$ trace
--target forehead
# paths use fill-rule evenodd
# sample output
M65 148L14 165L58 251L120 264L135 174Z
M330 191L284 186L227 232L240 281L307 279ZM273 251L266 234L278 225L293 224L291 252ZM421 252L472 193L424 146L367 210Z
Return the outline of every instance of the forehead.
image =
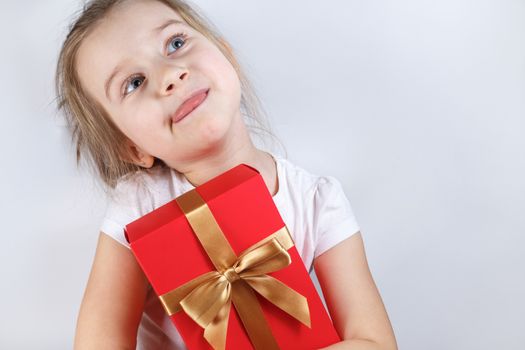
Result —
M155 33L155 29L170 19L184 21L176 11L164 4L154 0L129 1L129 0L116 6L103 18L83 40L77 52L76 65L77 71L82 84L90 94L100 98L104 88L103 82L117 65L126 61L137 54L140 49L139 43L152 42L151 38Z

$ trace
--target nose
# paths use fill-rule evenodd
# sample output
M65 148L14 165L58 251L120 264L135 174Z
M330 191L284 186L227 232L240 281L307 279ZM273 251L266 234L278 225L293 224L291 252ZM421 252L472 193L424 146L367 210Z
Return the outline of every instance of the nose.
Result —
M161 96L165 96L173 94L173 92L177 90L179 85L183 83L183 81L187 79L189 73L187 69L183 67L170 64L165 64L159 71L159 81L158 92Z

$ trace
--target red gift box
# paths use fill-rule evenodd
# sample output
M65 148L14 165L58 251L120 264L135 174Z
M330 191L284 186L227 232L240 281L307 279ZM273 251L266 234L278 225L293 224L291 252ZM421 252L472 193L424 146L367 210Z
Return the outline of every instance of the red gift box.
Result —
M341 341L312 282L304 264L261 176L257 170L242 163L125 226L125 234L132 251L186 345L190 350L219 348L234 349L316 349Z

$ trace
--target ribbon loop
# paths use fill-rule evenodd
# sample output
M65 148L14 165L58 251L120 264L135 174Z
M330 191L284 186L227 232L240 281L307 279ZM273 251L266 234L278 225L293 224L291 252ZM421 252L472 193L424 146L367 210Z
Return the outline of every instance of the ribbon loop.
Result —
M203 282L194 289L181 300L180 299L180 304L183 310L197 323L203 328L207 327L214 319L224 305L229 301L231 288L229 283L217 272L211 278Z
M239 269L243 277L261 275L273 272L281 269L287 266L292 262L289 254L275 238L274 238L255 248L249 248L239 257L238 261Z

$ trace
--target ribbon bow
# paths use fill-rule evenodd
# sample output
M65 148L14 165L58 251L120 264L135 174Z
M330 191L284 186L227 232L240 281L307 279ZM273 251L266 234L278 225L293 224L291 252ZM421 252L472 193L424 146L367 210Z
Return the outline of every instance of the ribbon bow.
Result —
M293 243L286 226L245 250L237 257L220 229L207 205L196 191L192 190L177 198L178 203L217 269L203 274L183 285L164 294L159 297L166 311L170 315L182 310L204 329L204 337L216 350L225 348L228 323L230 309L232 301L249 336L256 349L279 349L269 327L266 322L254 291L305 325L311 328L307 299L302 295L278 280L266 274L282 269L292 262L287 250Z

